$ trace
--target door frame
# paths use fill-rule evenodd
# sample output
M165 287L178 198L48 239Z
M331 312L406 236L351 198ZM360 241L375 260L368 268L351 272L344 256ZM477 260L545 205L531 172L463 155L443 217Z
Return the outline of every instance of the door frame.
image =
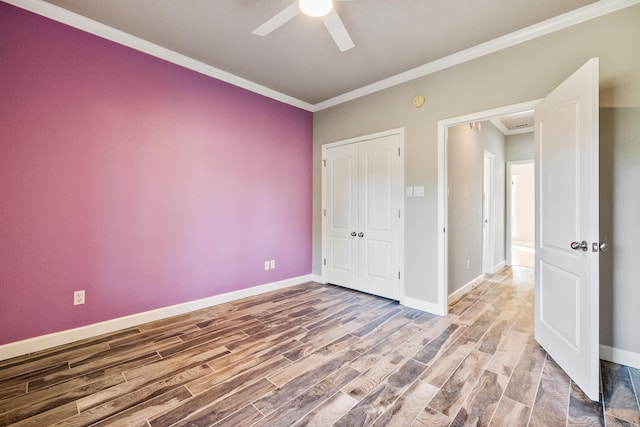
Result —
M512 226L511 221L512 213L512 201L513 197L511 180L512 174L512 167L515 165L521 165L530 164L535 167L534 160L530 160L510 161L506 162L506 173L507 185L505 207L506 205L505 232L505 239L507 247L505 249L505 261L506 265L511 266L512 264Z
M399 245L398 262L400 271L399 286L399 300L400 304L405 305L405 282L404 278L405 274L404 254L405 242L404 234L405 224L405 199L404 195L405 177L405 127L397 128L328 143L322 145L321 165L321 191L321 214L322 218L321 225L322 246L321 251L321 260L326 259L327 237L325 232L327 228L326 223L327 218L325 210L326 202L326 169L323 164L325 162L327 149L333 148L339 146L357 143L394 135L399 135L400 153L400 187L398 196L401 200L400 207L401 212L399 220L398 239ZM326 283L324 272L324 262L321 265L321 274L322 280Z
M495 188L494 181L495 155L484 149L483 166L483 238L482 273L491 275L494 274L495 268L495 209L494 194ZM488 162L489 168L486 167Z
M447 197L448 193L447 164L447 150L448 128L473 122L488 120L497 116L511 114L534 109L541 99L520 103L437 121L438 122L438 214L437 218L438 250L437 302L433 305L433 313L445 316L448 312L448 295L447 280L448 259L447 252L448 248L447 227L448 204Z

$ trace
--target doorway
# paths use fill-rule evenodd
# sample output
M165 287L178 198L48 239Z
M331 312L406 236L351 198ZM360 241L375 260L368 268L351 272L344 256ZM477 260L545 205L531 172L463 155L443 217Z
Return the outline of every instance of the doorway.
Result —
M449 246L449 205L449 187L447 144L450 128L462 125L489 120L495 117L533 110L539 101L535 100L522 103L444 120L438 121L438 231L438 264L442 267L438 268L438 294L434 312L441 315L446 315L448 311L449 293L448 285L449 281L449 258L448 254Z
M534 268L535 262L535 194L534 161L513 161L507 163L507 199L506 206L507 210L506 221L507 265L527 267Z

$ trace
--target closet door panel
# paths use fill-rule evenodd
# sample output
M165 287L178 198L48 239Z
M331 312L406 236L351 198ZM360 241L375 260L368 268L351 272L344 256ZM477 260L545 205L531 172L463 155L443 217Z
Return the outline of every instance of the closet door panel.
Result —
M399 247L399 213L401 188L400 173L399 138L394 135L359 143L359 186L360 192L358 213L359 243L358 251L359 257L359 290L394 299L399 299L398 257Z
M358 191L358 146L351 144L332 148L327 150L326 181L326 217L327 230L326 241L327 247L325 273L325 278L328 282L356 289L358 288Z

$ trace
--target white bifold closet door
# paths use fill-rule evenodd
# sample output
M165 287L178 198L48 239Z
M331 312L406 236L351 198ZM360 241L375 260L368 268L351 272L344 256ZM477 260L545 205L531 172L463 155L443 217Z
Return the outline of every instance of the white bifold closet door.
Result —
M390 135L369 140L332 147L326 150L325 174L324 243L323 275L326 282L397 300L400 296L399 234L402 193L400 142L400 135Z

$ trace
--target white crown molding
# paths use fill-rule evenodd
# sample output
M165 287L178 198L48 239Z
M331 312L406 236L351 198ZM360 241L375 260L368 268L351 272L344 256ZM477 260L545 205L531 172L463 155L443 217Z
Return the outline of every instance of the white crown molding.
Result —
M97 36L148 54L194 71L275 100L309 111L313 111L313 105L237 76L168 49L80 15L42 0L0 0L4 2Z
M500 119L494 117L489 119L489 120L503 135L508 136L518 134L533 132L534 130L534 126L525 127L516 129L510 129L506 128Z
M575 10L481 44L368 85L315 104L311 104L237 76L129 34L41 0L0 0L4 2L142 52L272 99L312 112L323 110L451 67L580 23L638 4L640 0L601 0Z
M509 130L505 127L503 123L495 117L489 119L489 121L504 135L508 135Z
M600 0L594 3L564 14L472 47L393 76L313 105L313 111L319 111L413 80L442 70L519 44L551 33L619 10L640 3L640 0Z

